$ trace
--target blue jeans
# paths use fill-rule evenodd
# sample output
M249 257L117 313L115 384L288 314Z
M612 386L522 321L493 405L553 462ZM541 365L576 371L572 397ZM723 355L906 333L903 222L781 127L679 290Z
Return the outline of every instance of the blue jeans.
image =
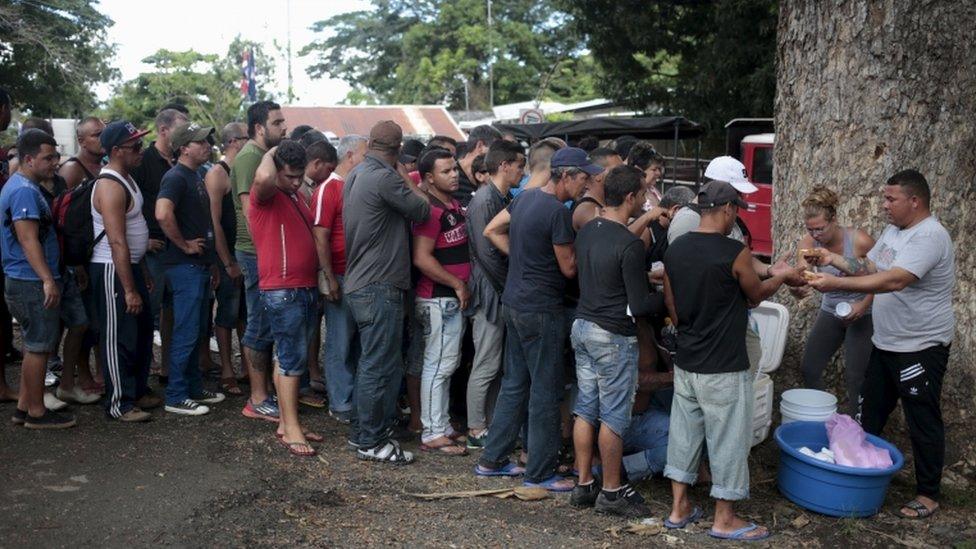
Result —
M395 391L399 389L402 376L402 349L405 291L388 284L377 282L347 294L345 298L356 322L360 337L361 353L355 383L354 407L355 425L352 438L364 449L373 448L387 442L386 432L396 406Z
M159 320L160 310L164 308L168 309L172 307L173 301L172 291L166 280L166 267L159 258L159 252L154 253L150 252L144 256L146 266L153 283L148 305L150 309L154 323L154 329L159 330Z
M259 280L256 254L238 250L234 253L243 273L247 318L245 333L242 339L242 344L250 349L261 352L271 352L273 345L273 341L266 313L261 303L260 292L258 285Z
M174 325L170 353L169 381L166 387L166 404L175 405L187 399L200 395L203 391L201 373L198 365L199 345L206 340L209 312L210 273L209 267L189 263L168 266L165 272L167 282L173 293L173 311Z
M573 413L591 425L596 426L601 423L622 438L631 421L631 415L637 383L637 370L638 348L636 336L626 336L613 333L588 320L576 319L572 328L572 345L575 351L578 394Z
M655 474L663 472L667 462L669 427L670 418L669 414L652 406L642 413L632 417L630 424L623 434L624 454L622 462L629 480L635 482Z
M318 319L317 310L318 294L316 288L291 288L287 289L261 290L260 295L265 314L271 328L272 335L277 347L277 355L280 375L292 377L302 376L307 370L307 353L310 334Z
M563 349L566 338L565 312L561 309L549 312L521 312L504 305L503 310L507 331L505 364L501 387L497 400L485 450L479 462L485 467L497 468L507 463L527 414L528 418L528 439L524 447L528 450L529 460L524 480L531 482L541 482L555 475L560 445L560 402L563 389Z
M449 397L450 381L460 362L461 340L464 330L464 320L458 299L454 298L416 298L415 313L422 330L423 346L423 366L421 380L421 419L423 424L422 441L427 443L450 433Z
M323 362L330 407L331 411L346 412L352 410L356 370L361 351L354 318L348 305L346 296L342 296L338 302L325 301L324 312L326 327L325 343L322 347ZM344 279L343 275L337 275L340 287Z

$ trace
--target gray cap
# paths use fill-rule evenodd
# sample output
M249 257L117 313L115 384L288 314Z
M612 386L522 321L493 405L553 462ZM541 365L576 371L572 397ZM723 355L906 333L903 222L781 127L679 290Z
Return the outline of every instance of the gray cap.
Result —
M741 199L737 190L729 183L722 181L710 181L703 186L698 194L698 205L702 208L707 209L731 203L741 208L748 208L747 203Z

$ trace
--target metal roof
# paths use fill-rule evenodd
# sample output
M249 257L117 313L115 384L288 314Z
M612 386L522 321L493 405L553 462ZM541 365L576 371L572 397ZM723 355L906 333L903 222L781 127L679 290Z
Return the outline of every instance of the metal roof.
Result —
M404 135L421 136L446 135L463 141L466 136L448 113L444 107L427 105L422 106L408 105L346 106L336 105L319 107L282 106L282 110L287 126L293 128L299 125L306 124L324 132L332 132L339 138L353 134L368 136L371 129L377 122L384 120L392 120L402 127Z

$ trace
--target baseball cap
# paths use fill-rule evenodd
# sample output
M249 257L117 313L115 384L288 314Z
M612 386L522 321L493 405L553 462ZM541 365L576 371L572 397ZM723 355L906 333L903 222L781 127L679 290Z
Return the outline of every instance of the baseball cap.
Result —
M204 127L192 122L188 124L181 124L174 128L171 138L171 148L174 153L181 147L193 142L201 141L205 141L216 132L213 127Z
M114 147L133 140L138 139L149 133L148 130L139 130L130 122L123 120L109 122L102 131L100 137L100 143L105 151L109 151Z
M729 183L717 180L713 180L705 184L698 193L698 205L702 208L711 208L731 203L741 208L748 208L747 203L740 198L738 190Z
M385 150L398 150L401 146L403 134L400 126L391 120L383 120L374 125L370 132L369 137L370 148Z
M730 156L721 156L713 159L708 165L705 171L704 176L709 179L726 182L730 184L738 191L745 194L752 193L758 191L757 187L748 180L747 173L745 167L741 162Z
M565 167L571 167L580 169L590 175L597 175L603 172L604 168L592 162L587 153L582 149L575 147L566 147L556 151L551 158L550 165L552 168Z

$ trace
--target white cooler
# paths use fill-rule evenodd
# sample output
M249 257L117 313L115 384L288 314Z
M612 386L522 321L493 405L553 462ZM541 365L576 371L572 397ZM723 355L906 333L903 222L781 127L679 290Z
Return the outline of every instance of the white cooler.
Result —
M762 354L754 383L755 395L752 446L759 444L768 437L772 422L773 398L774 386L769 374L779 368L785 350L789 321L789 311L782 305L764 300L759 306L751 310L751 325L757 330L761 340Z

